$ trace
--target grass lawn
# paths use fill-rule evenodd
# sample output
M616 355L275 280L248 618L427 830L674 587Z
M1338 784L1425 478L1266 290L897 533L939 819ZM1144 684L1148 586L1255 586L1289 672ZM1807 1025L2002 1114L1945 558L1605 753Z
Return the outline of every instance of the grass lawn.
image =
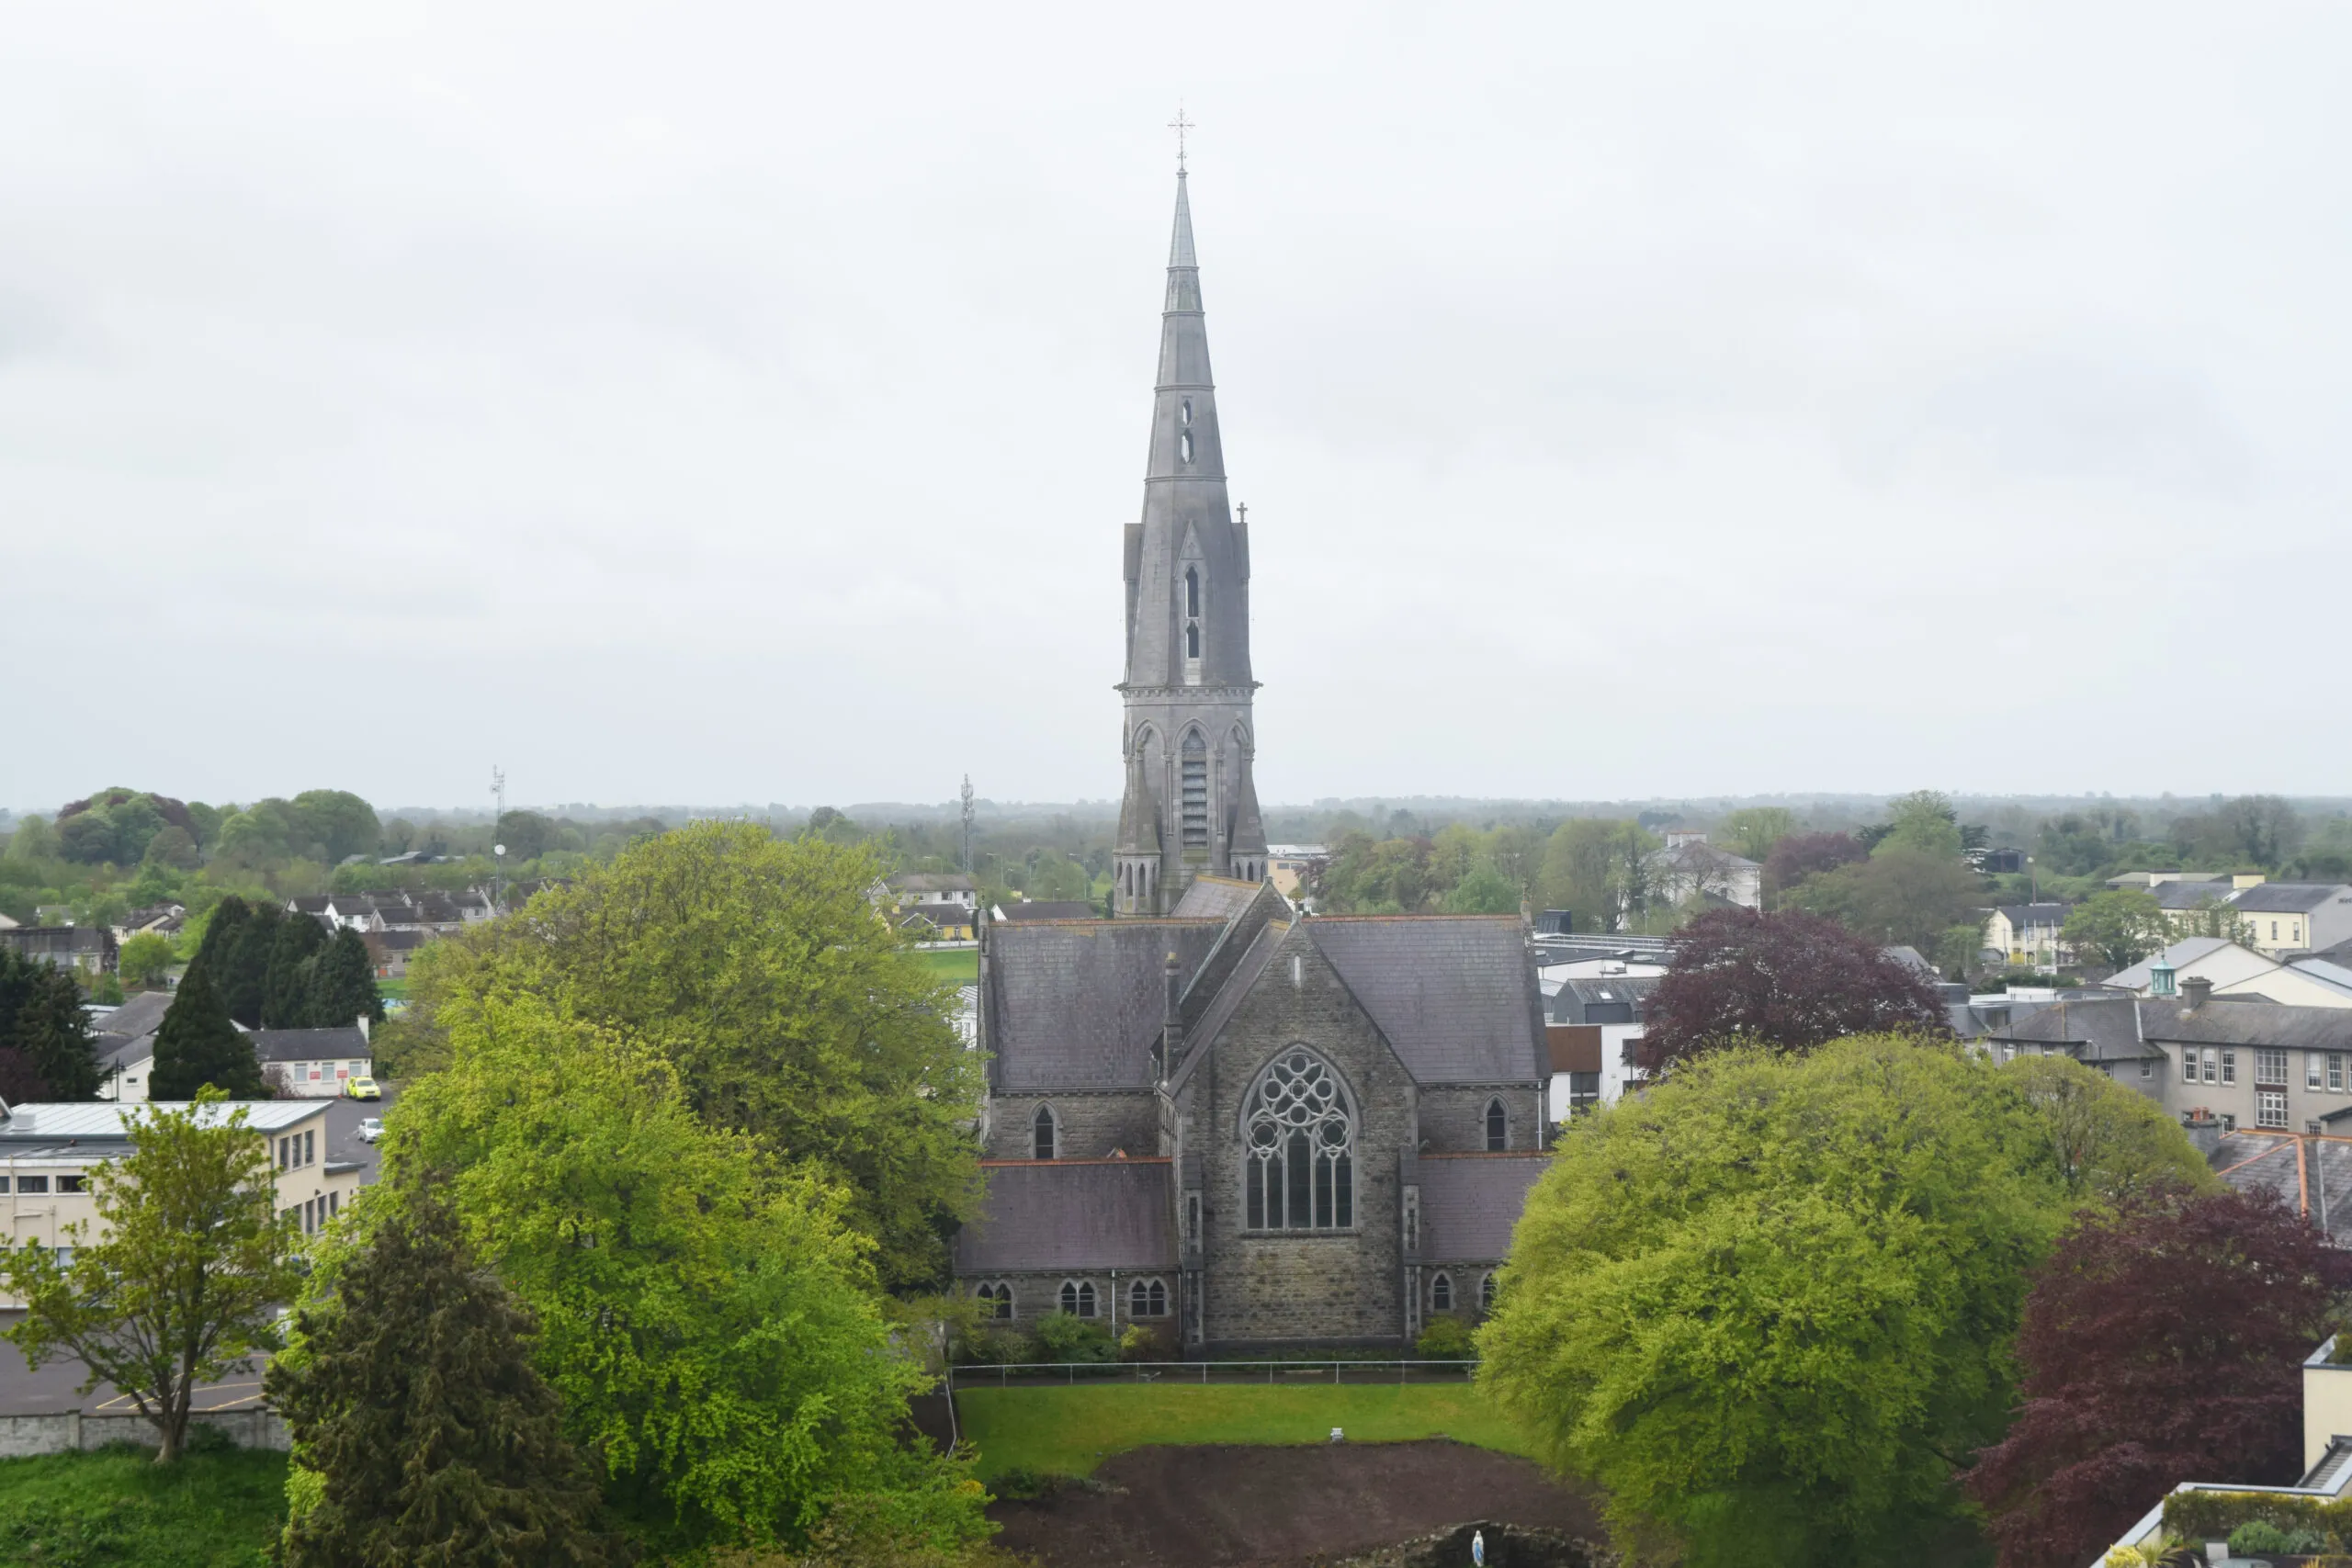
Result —
M178 1466L159 1472L151 1450L124 1445L87 1452L0 1460L0 1562L40 1564L48 1568L110 1568L117 1564L164 1568L252 1568L282 1525L287 1457L281 1453L241 1450L188 1454Z
M978 950L974 948L962 949L932 949L916 951L914 957L931 970L936 979L962 984L978 983Z
M985 1480L1015 1467L1082 1475L1114 1453L1147 1445L1226 1443L1299 1444L1326 1442L1331 1427L1343 1427L1349 1441L1396 1441L1444 1436L1469 1444L1532 1457L1527 1442L1472 1384L1437 1384L1260 1387L1246 1385L1111 1384L1069 1388L967 1389L956 1396L962 1433L978 1450L978 1473Z

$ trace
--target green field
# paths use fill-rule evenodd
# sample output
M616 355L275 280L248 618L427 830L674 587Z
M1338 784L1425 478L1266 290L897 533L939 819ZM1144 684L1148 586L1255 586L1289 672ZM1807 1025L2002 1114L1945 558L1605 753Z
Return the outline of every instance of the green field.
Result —
M158 1470L152 1450L120 1445L97 1450L0 1461L0 1562L51 1564L74 1568L251 1568L277 1534L284 1517L285 1454L241 1450L189 1454L174 1469Z
M1260 1387L1246 1385L1117 1384L1060 1388L966 1389L956 1396L962 1436L978 1450L978 1473L985 1480L1014 1468L1083 1475L1114 1453L1151 1444L1258 1443L1295 1444L1325 1442L1332 1427L1343 1427L1349 1441L1396 1441L1441 1437L1532 1458L1530 1445L1473 1384L1439 1384Z
M933 973L936 979L961 984L978 983L978 949L936 949L917 951L914 956Z

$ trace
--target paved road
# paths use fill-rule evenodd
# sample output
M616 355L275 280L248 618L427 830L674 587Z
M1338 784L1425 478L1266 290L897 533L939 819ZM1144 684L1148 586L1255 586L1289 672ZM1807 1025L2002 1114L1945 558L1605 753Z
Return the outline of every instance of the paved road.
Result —
M76 1392L86 1371L77 1359L28 1370L22 1353L11 1344L0 1340L0 1416L57 1413L79 1408L85 1414L137 1413L135 1405L110 1384L101 1383L85 1395ZM364 1102L338 1099L328 1105L326 1158L361 1164L363 1184L377 1180L379 1150L357 1137L357 1126L362 1118L383 1115L397 1096L397 1089L388 1087L382 1101ZM266 1358L256 1358L252 1371L232 1372L220 1382L198 1390L193 1403L198 1410L224 1410L249 1407L260 1401L261 1370ZM0 1309L0 1331L14 1326L23 1316L22 1311Z

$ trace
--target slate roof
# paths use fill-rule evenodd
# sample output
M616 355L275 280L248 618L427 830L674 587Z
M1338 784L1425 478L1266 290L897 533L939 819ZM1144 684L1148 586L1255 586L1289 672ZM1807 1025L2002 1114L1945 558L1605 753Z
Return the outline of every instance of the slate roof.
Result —
M1609 976L1564 979L1551 999L1550 1019L1556 1022L1578 1024L1606 1021L1622 1022L1639 1021L1639 1009L1660 982L1657 976ZM1634 1010L1629 1016L1618 1016L1628 1006Z
M2203 1008L2189 1011L2185 998L2149 998L2141 1004L2142 1031L2146 1038L2174 1042L2341 1051L2352 1050L2352 1008L2294 1006L2216 998Z
M1998 912L2007 918L2013 926L2062 925L2071 907L2052 900L2029 904L1996 906Z
M1173 951L1185 976L1196 970L1222 931L1217 922L1127 919L1003 923L988 928L983 1044L994 1056L990 1071L999 1093L1042 1089L1148 1088L1152 1080L1151 1054L1166 1015L1164 960Z
M1419 1083L1427 1084L1530 1082L1545 1076L1541 1010L1520 921L1516 916L1411 916L1408 917L1319 917L1308 922L1307 931Z
M159 1028L174 998L174 993L164 991L145 991L131 996L112 1010L93 1020L93 1028L104 1047L107 1036L118 1036L125 1039L152 1034Z
M2232 1186L2243 1190L2267 1190L2277 1194L2339 1246L2352 1243L2352 1141L2332 1136L2307 1138L2283 1133L2243 1130L2223 1135L2207 1163Z
M2075 1048L2069 1053L2087 1063L2162 1057L2163 1052L2147 1044L2138 1013L2139 998L2124 997L2060 1000L1987 1032L1987 1037L1996 1043L2027 1044L2064 1044Z
M1070 900L1067 901L1037 901L1000 906L998 911L1006 923L1082 920L1098 918L1102 912L1099 907L1088 901Z
M1290 927L1287 922L1268 922L1260 926L1229 975L1227 983L1216 990L1196 1023L1190 1025L1180 1065L1170 1079L1170 1089L1181 1089L1211 1053L1209 1046L1223 1031L1241 1001L1261 976ZM1228 931L1227 940L1238 934Z
M2104 983L2109 986L2137 991L2145 989L2151 983L2153 967L2160 958L2182 976L2193 974L2192 965L2210 958L2218 952L2237 945L2223 938L2213 936L2192 936L2172 944L2161 953L2111 975ZM2261 960L2256 965L2256 969L2267 967L2270 961Z
M2158 885L2149 890L2157 899L2162 908L2175 910L2195 909L2210 904L2227 904L2233 901L2231 885L2226 880L2219 882L2169 882Z
M256 1059L261 1063L347 1059L371 1059L368 1038L356 1026L334 1028L265 1030L252 1032L245 1036L254 1049Z
M2334 901L2352 901L2352 886L2337 884L2305 884L2265 883L2241 890L2231 902L2240 911L2253 913L2306 913Z
M1202 876L1190 885L1171 913L1171 918L1228 919L1244 910L1258 895L1261 884L1227 878Z
M159 1106L175 1111L189 1111L192 1101L165 1101L127 1105L107 1101L86 1102L31 1102L12 1106L10 1114L0 1118L0 1145L13 1154L19 1145L62 1139L90 1141L128 1141L127 1120L135 1120ZM247 1112L247 1125L258 1132L276 1132L297 1124L322 1111L322 1100L220 1100L202 1109L198 1118L200 1125L217 1125L240 1107Z
M1474 1262L1503 1259L1510 1251L1511 1234L1524 1206L1527 1192L1548 1168L1550 1156L1539 1153L1426 1155L1419 1156L1421 1254L1424 1262Z
M955 1271L960 1275L1046 1271L1174 1268L1178 1260L1171 1215L1170 1162L1161 1157L1119 1160L982 1162L987 1186L981 1214L955 1237Z

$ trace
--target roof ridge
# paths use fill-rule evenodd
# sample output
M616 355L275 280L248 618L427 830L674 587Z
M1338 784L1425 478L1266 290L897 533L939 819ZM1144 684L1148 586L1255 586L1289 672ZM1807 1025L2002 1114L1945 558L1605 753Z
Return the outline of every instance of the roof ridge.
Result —
M1032 1168L1099 1165L1121 1166L1164 1165L1173 1164L1173 1156L1126 1156L1122 1157L1106 1156L1042 1160L1031 1159L982 1159L977 1162L982 1168Z

